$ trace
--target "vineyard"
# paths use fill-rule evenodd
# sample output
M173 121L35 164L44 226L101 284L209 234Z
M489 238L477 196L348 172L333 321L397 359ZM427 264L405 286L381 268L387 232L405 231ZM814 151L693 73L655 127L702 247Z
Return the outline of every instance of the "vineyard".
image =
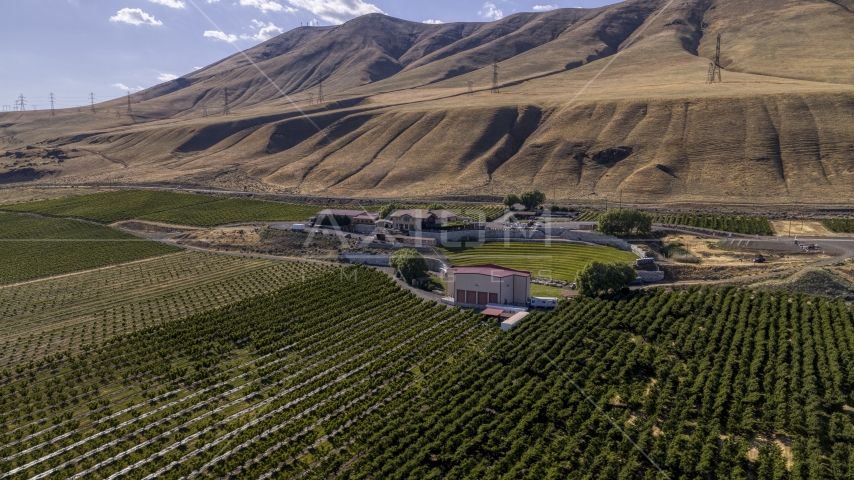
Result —
M459 249L441 249L452 264L461 266L483 264L494 264L509 268L532 272L534 277L549 278L571 282L575 280L577 272L592 261L630 263L638 259L634 254L609 247L600 247L554 243L555 244L512 242L506 245L501 242L490 242L478 247Z
M305 220L317 213L323 207L193 194L150 190L124 190L118 191L5 206L0 207L6 211L33 212L58 217L75 217L105 223L131 219L143 219L195 226L211 226L239 222L266 221L294 221Z
M134 331L276 289L293 282L319 275L333 267L316 264L273 261L188 252L184 252L82 273L0 288L0 370L63 352L76 351L118 335Z
M823 219L821 223L826 228L831 231L835 233L854 233L854 220L848 219Z
M350 431L370 422L381 412L403 410L416 392L452 358L475 351L496 335L477 315L418 299L381 273L362 267L351 267L288 285L280 290L111 339L78 355L53 357L47 363L20 365L14 371L2 370L0 386L0 478L191 478L204 477L265 478L288 475L350 443Z
M319 456L311 463L312 478L325 478L330 473L348 479L459 478L591 479L710 478L777 480L848 478L854 473L854 425L851 414L854 361L854 327L851 312L842 301L724 288L695 288L685 292L652 291L620 301L584 299L562 304L554 313L530 315L520 327L494 342L478 356L438 374L427 389L411 396L405 407L382 408L372 420L350 431L357 441ZM604 411L667 475L663 475L603 416ZM576 382L602 411L591 405L572 383Z
M0 212L0 284L15 282L82 270L174 252L179 248L147 240L102 226L74 220L47 218Z
M653 216L653 223L688 226L751 235L760 235L769 236L775 234L767 217L702 214L659 214ZM601 214L593 211L588 211L581 214L575 221L597 221Z

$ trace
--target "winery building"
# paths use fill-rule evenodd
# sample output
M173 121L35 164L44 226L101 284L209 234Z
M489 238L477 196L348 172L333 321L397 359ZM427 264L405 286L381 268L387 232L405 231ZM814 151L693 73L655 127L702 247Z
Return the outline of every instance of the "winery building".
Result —
M448 269L447 288L448 295L452 296L456 305L472 308L483 307L488 304L505 305L526 305L530 297L531 273L506 268L491 264L470 266L455 266Z

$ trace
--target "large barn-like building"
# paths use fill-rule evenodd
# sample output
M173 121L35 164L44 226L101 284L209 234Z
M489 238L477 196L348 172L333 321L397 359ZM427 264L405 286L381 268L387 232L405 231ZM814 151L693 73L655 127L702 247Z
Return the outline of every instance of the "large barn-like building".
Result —
M474 308L483 307L488 304L505 305L527 305L530 294L530 288L532 276L530 272L519 271L491 264L470 266L454 266L448 270L447 289L448 295L454 297L454 303L461 306Z

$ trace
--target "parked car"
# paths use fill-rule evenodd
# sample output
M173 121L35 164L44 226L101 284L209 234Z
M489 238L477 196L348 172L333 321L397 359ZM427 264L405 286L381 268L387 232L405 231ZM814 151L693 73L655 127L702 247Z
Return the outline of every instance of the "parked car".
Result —
M316 234L322 235L323 234L323 230L319 229L317 229L313 232Z
M760 255L760 256L757 257L753 259L753 263L762 263L766 262L766 258L765 257Z
M347 239L353 238L351 237L353 236L349 233L345 233L343 237Z

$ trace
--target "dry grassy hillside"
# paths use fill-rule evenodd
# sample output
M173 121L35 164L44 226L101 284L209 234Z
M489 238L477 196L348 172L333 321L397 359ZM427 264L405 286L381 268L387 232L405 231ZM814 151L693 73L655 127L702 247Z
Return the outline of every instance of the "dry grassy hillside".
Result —
M426 25L378 15L363 16L339 27L300 28L182 78L134 95L134 117L114 114L127 108L123 98L97 106L97 112L62 111L53 119L40 112L0 114L0 163L0 184L26 181L61 184L103 182L180 184L312 194L380 197L499 194L534 187L560 199L593 199L621 194L631 201L845 202L851 200L854 160L854 0L685 0L631 0L607 7L518 14L493 23ZM723 84L705 84L717 32L723 33ZM323 105L309 105L308 96L322 81L327 98ZM499 61L500 92L491 93L492 61ZM228 88L232 115L221 116L224 89ZM277 84L271 86L258 69Z

